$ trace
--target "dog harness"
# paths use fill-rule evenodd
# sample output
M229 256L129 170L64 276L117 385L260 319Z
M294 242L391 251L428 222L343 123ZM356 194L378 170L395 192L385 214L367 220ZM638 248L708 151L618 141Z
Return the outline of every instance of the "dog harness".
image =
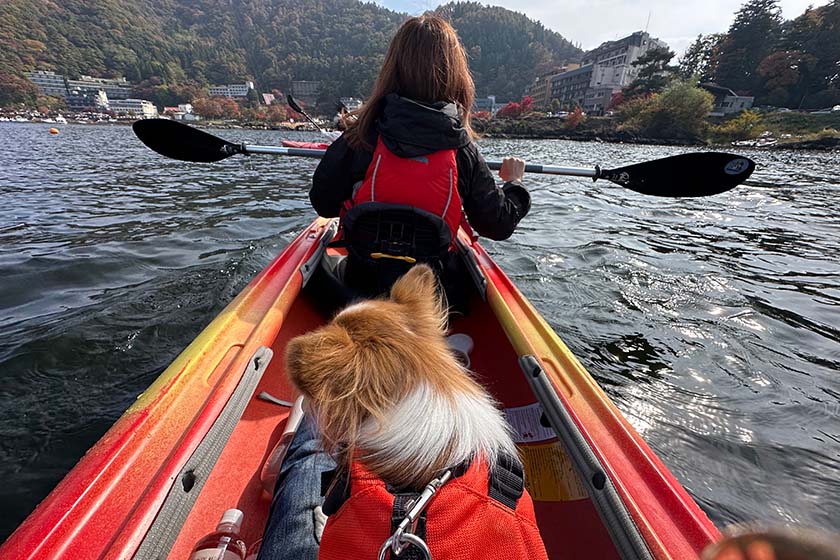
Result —
M483 460L449 471L434 481L421 492L401 492L391 488L356 460L351 465L349 477L335 478L326 496L324 511L329 517L320 543L319 560L344 560L348 558L398 558L402 560L440 560L469 558L495 560L514 558L548 559L536 524L533 503L524 488L524 473L519 459L503 456L491 472Z

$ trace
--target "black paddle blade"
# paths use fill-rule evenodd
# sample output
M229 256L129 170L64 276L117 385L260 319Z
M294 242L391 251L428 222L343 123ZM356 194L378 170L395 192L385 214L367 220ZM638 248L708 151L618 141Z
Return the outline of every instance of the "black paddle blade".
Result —
M610 170L600 169L598 177L611 181L631 190L648 195L666 197L696 197L709 196L725 192L740 184L750 176L755 168L755 162L742 156L716 152L700 152L678 155Z
M291 94L287 94L286 100L288 105L295 111L305 116L305 111L301 108Z
M213 135L179 122L167 119L146 119L137 121L133 125L133 131L142 142L154 151L167 157L183 161L198 162L215 162L239 153L246 153L244 147L226 141Z

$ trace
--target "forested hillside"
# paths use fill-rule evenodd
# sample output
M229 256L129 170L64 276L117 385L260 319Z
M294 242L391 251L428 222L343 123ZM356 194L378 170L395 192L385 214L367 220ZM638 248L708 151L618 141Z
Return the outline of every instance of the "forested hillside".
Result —
M3 0L0 4L0 73L18 75L33 69L54 70L72 77L84 74L105 77L125 76L134 83L143 83L143 91L158 96L160 101L171 102L208 83L229 83L253 79L261 90L287 88L291 80L322 80L324 96L367 94L390 38L405 15L355 0ZM501 98L516 98L539 71L580 55L580 51L559 35L521 14L475 3L443 5L439 10L450 17L469 52L479 95L495 94Z

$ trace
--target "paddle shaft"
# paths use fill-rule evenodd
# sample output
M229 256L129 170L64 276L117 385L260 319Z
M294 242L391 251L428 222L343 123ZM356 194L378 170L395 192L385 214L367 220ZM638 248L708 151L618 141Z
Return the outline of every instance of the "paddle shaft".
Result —
M246 144L242 146L243 153L250 154L264 154L283 155L314 158L322 158L326 150L321 149L297 148L274 146L268 146L248 145ZM599 175L597 169L575 168L533 164L526 164L524 172L533 173L559 175L595 178ZM502 162L498 161L487 161L486 163L491 170L500 170Z

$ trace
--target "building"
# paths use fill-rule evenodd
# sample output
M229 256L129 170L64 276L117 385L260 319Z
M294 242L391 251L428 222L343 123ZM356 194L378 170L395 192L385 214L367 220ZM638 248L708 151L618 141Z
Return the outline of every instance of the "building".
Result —
M96 97L100 91L104 92L108 99L126 99L131 97L132 85L125 78L113 79L99 78L83 75L78 79L68 79L64 76L51 71L37 71L26 73L27 78L35 84L41 91L45 95L55 96L65 98L69 95L74 98L74 103L82 103L80 95L87 95Z
M209 95L213 96L233 98L242 98L247 97L249 91L254 89L254 83L250 81L247 81L242 84L214 85L209 88Z
M526 88L524 95L532 97L533 103L533 108L537 110L546 110L550 107L551 97L551 81L554 77L566 72L579 68L580 64L573 63L565 65L561 68L539 75L532 84Z
M305 104L306 105L315 106L318 100L320 89L320 81L292 81L291 88L291 94L296 100Z
M485 98L475 98L473 102L472 112L487 112L494 116L501 107L501 105L496 103L496 96L488 96Z
M703 83L698 86L710 92L714 97L714 103L712 111L708 114L711 116L723 116L751 108L755 98L751 96L739 96L731 89L712 83Z
M39 88L42 94L49 96L61 97L65 97L68 92L66 80L64 76L51 71L33 71L25 74L28 79Z
M271 105L275 103L276 99L275 95L272 93L262 93L261 96L261 100L262 104L267 105Z
M88 88L76 88L67 92L64 97L65 102L69 110L73 112L97 112L104 113L110 111L110 102L108 97L104 90L96 90Z
M140 118L152 118L158 116L158 111L154 104L150 101L137 99L125 99L123 100L115 100L110 103L110 109L119 116L124 115Z
M608 106L613 94L628 86L638 75L638 68L633 67L633 63L648 50L658 48L667 48L667 44L660 40L652 37L646 32L639 31L619 40L606 42L583 55L581 68L550 77L551 89L549 105L552 99L558 99L563 107L570 108L577 103L589 114L602 114Z
M550 81L550 98L549 105L554 99L558 99L562 108L569 109L576 105L583 106L584 98L592 80L593 68L591 64L589 64L552 77Z
M113 100L130 98L132 93L132 85L124 77L117 79L98 78L83 75L77 80L67 80L68 91L76 89L83 90L97 91L101 90L105 92L109 99Z
M361 99L353 97L341 97L339 101L348 111L353 111L358 109L362 106L363 102Z
M199 120L198 115L193 115L193 106L190 104L180 104L176 106L166 106L163 110L163 114L168 116L174 120L182 120L186 121Z

